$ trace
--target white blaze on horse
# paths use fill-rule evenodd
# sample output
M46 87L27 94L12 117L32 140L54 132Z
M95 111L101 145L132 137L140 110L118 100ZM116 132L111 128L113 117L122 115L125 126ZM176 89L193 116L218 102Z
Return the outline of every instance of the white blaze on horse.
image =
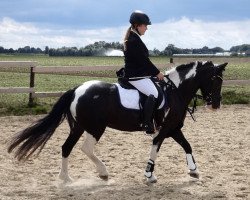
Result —
M79 86L64 93L55 104L49 114L13 137L8 148L8 152L12 152L16 147L15 156L18 160L26 160L38 149L38 154L63 120L67 118L70 129L70 133L62 147L62 162L61 171L59 177L65 181L71 181L68 171L68 158L73 148L84 132L86 132L86 137L81 150L95 163L100 179L108 180L108 173L105 165L94 153L94 146L100 139L104 132L106 127L124 131L142 131L142 117L140 108L139 93L135 90L128 89L128 93L123 94L122 90L119 85L98 81L88 81ZM185 119L189 103L196 94L197 91L200 90L204 100L212 109L216 109L220 107L222 81L223 83L222 74L227 64L215 65L211 62L200 62L196 61L188 64L184 64L176 67L167 72L164 80L156 83L162 95L155 109L154 120L158 131L153 137L151 149L145 173L148 182L155 183L157 180L153 173L156 159L161 146L165 138L172 137L177 143L181 145L186 154L187 163L190 176L199 178L197 167L192 154L192 149L189 143L184 136L181 130ZM135 102L130 104L135 98Z

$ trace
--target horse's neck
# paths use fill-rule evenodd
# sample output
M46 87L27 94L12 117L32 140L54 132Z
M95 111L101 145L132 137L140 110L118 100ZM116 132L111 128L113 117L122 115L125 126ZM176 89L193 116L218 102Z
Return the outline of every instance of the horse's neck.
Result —
M183 100L184 103L186 107L187 107L197 92L199 88L198 87L193 80L188 80L184 82L179 86L178 91L181 96L182 96Z
M185 105L185 106L189 106L188 105L197 92L199 88L198 89L198 84L195 80L194 77L188 78L183 80L181 79L179 74L175 71L172 71L169 75L170 80L173 82L177 89L178 93L178 94L182 100Z

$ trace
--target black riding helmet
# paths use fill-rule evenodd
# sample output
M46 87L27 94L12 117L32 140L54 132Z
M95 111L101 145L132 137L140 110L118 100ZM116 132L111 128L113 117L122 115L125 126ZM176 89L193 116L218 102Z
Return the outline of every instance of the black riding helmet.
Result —
M144 13L140 11L135 11L131 14L129 22L133 25L133 24L137 24L141 25L139 24L151 25L151 22L148 16L149 15L147 15Z

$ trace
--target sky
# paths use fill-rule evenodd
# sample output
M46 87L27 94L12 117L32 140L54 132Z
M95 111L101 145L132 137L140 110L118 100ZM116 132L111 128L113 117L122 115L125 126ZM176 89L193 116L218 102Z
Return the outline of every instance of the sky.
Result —
M250 44L250 0L39 0L0 0L0 46L7 48L11 48L16 49L20 47L29 46L44 49L46 45L51 48L68 47L76 47L80 48L98 41L113 42L122 42L125 32L129 26L129 18L131 13L136 10L140 10L146 13L150 17L152 24L142 38L149 50L157 49L162 51L169 44L173 44L177 47L182 48L201 48L207 45L209 48L220 47L228 51L232 46L244 44Z

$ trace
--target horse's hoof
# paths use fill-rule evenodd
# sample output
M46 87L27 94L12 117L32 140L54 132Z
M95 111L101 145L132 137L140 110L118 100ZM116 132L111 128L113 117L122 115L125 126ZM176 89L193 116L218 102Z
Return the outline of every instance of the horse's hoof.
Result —
M199 174L190 174L190 177L199 179Z
M156 177L152 175L149 179L148 177L146 183L148 186L155 184L153 183L157 183L157 181Z
M146 183L147 186L153 186L156 182L157 184L157 180L156 179L154 180L147 180Z
M108 175L99 175L99 179L100 178L105 181L108 181Z
M188 174L190 175L190 177L194 178L199 179L199 173L190 171Z
M65 183L72 183L74 181L70 176L60 173L59 175L59 179L60 179Z
M155 180L151 180L150 183L157 183L157 179L153 179Z

